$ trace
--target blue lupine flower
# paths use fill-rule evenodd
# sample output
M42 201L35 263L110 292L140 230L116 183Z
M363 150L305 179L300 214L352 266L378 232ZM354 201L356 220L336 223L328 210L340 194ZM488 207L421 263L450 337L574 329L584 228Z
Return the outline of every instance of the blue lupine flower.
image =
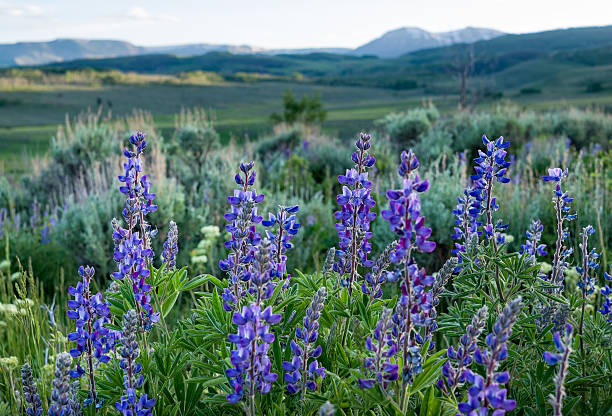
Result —
M530 261L535 262L538 256L542 257L547 255L546 248L546 244L540 243L542 232L544 227L539 219L532 221L526 233L527 238L525 242L521 247L520 253L522 254L527 253L528 257Z
M231 353L231 362L233 367L226 370L226 374L230 379L233 390L226 398L231 403L236 403L242 400L245 394L249 400L249 405L254 406L256 391L265 394L270 393L271 385L277 378L277 374L271 372L271 362L268 354L269 346L274 340L275 336L270 330L270 325L278 323L281 319L281 314L273 314L270 305L262 311L260 305L253 304L243 307L242 312L234 312L233 321L238 327L237 333L228 335L228 339L237 346ZM248 416L254 416L251 411Z
M92 296L90 289L90 284L95 272L92 266L80 266L78 272L82 280L74 287L69 287L68 293L75 298L68 300L68 306L67 317L76 321L76 331L68 334L68 339L77 343L76 347L70 350L70 356L77 358L85 353L86 370L77 362L77 369L70 372L73 378L79 378L84 374L88 376L90 391L90 397L97 406L98 400L95 384L94 371L95 373L94 359L102 363L107 363L111 358L107 355L114 346L115 340L115 333L104 326L110 322L109 316L110 312L109 305L103 300L101 292Z
M576 269L580 276L577 284L585 297L593 293L595 288L595 280L590 272L599 268L597 261L600 256L594 249L588 250L588 241L589 235L593 235L595 231L591 225L589 225L583 229L582 236L582 242L580 246L582 253L583 261L581 266L577 266Z
M126 197L126 205L122 212L127 228L122 228L117 220L113 222L113 238L115 246L114 257L118 267L118 271L113 273L113 277L120 280L128 276L131 280L141 326L145 330L149 330L155 322L159 321L159 313L154 313L151 306L149 293L152 287L145 281L149 275L149 266L153 258L153 252L151 248L150 239L156 235L156 230L152 230L146 219L147 214L157 211L157 205L152 204L156 194L151 192L151 183L143 172L143 165L142 156L146 147L145 134L140 131L129 137L133 150L125 148L124 153L128 160L124 165L124 174L118 177L121 183L120 190Z
M23 392L26 405L26 414L30 416L41 416L43 411L42 404L33 376L30 364L26 363L21 367L21 376Z
M612 290L607 284L600 290L604 298L602 302L602 307L598 310L601 314L605 316L608 322L612 323L612 295L611 297ZM606 281L612 281L612 265L610 274L604 272L604 277Z
M137 340L137 335L139 332L139 315L135 310L131 309L125 313L123 318L122 337L121 342L122 346L120 351L121 355L120 366L125 373L124 378L125 395L121 397L119 401L115 403L115 408L125 416L150 416L155 403L155 399L149 399L145 393L139 399L137 391L144 383L144 378L142 374L142 367L140 363L136 361L140 353L139 344Z
M512 328L519 316L523 305L520 296L507 303L493 327L493 332L488 335L486 339L487 349L483 350L477 348L474 353L474 361L486 367L486 384L484 378L468 369L463 372L465 379L471 386L468 392L468 402L459 403L458 408L462 415L468 416L475 415L488 415L491 407L494 411L493 415L504 415L506 411L514 410L516 402L507 398L507 390L501 387L509 381L508 371L496 372L500 362L505 360L508 355L507 342L512 333Z
M317 359L322 354L322 348L320 345L312 349L318 338L319 319L327 294L325 287L321 287L314 295L310 305L303 320L303 326L298 326L295 332L296 340L291 340L290 345L292 353L292 360L283 362L283 368L285 371L285 380L287 383L287 389L289 393L296 393L300 390L302 397L305 393L306 389L315 390L316 386L316 379L325 377L325 368L319 366Z
M291 238L297 234L301 225L296 222L296 217L299 207L296 205L291 207L280 206L277 214L269 213L269 220L262 220L262 225L269 228L275 227L274 231L266 230L266 234L272 245L272 259L274 263L272 270L272 276L282 278L286 272L286 264L287 258L286 253L288 249L292 248ZM290 279L290 275L287 275L287 285Z
M65 352L61 352L56 359L56 368L54 373L53 386L51 394L51 403L48 410L48 416L62 416L70 414L70 410L69 403L70 399L69 395L70 367L72 363L72 359L71 355Z
M231 239L225 242L225 247L231 251L227 258L219 261L219 268L227 273L230 281L230 287L226 288L222 295L224 301L223 308L228 311L240 308L241 299L245 292L244 283L250 280L249 266L252 262L257 248L261 241L261 234L255 230L255 225L261 223L263 218L257 214L257 204L263 202L264 194L257 194L255 190L250 188L255 184L256 172L252 170L255 162L240 163L240 172L236 174L234 181L243 188L234 190L233 195L227 198L232 210L223 216L228 222L226 229L231 235Z
M370 304L373 300L382 296L382 284L387 281L387 274L386 272L391 262L390 259L392 253L395 249L398 242L394 241L387 246L375 261L370 271L367 272L361 287L363 293L369 296L369 302Z
M483 236L487 239L492 237L495 245L505 242L501 233L509 226L500 220L493 224L492 213L499 209L496 198L492 194L494 182L505 183L510 182L510 179L505 176L511 163L505 160L507 153L505 149L511 144L500 137L494 141L489 141L484 134L482 139L487 151L478 150L479 157L475 158L476 165L474 169L476 173L470 177L474 183L470 193L474 200L470 209L470 214L475 215L485 215L485 221L483 227Z
M443 364L442 371L443 379L438 380L437 385L445 392L449 395L449 388L452 393L457 386L463 384L466 380L464 370L468 368L473 361L473 355L477 346L477 341L485 326L488 313L488 309L486 305L481 307L473 318L472 323L466 327L466 333L461 336L457 350L451 345L447 351L447 361Z
M572 336L573 328L570 324L566 324L565 333L562 339L560 332L555 332L553 339L557 352L544 351L543 358L549 365L555 365L560 363L559 370L554 378L555 388L555 394L550 396L550 402L553 408L554 416L562 416L562 402L565 395L564 384L569 365L569 356L572 351L571 347L572 341Z
M339 239L338 260L334 265L334 269L341 277L343 285L347 286L349 294L351 296L358 266L371 267L373 262L367 258L372 246L369 240L373 234L369 231L371 223L376 217L376 213L370 211L375 206L375 202L371 195L372 183L368 178L367 169L374 166L376 159L369 153L371 136L362 132L355 143L358 150L352 154L352 159L355 164L354 168L347 170L345 175L338 175L338 181L343 187L342 194L337 195L337 203L342 207L333 215L340 221L336 225ZM348 272L348 279L344 278Z
M421 207L418 194L426 191L429 187L429 183L425 178L422 182L417 174L411 174L419 167L419 162L411 149L409 152L403 151L401 155L401 160L398 171L403 181L401 190L387 190L387 197L389 201L390 209L381 211L382 217L389 222L391 231L398 235L399 239L395 249L390 258L392 262L398 264L410 262L411 254L413 249L428 253L435 249L436 243L429 240L432 230L424 225L425 217L420 215Z
M358 382L361 388L372 388L375 384L379 384L385 389L389 383L398 380L398 365L392 361L398 350L397 345L393 337L392 328L393 330L392 310L387 308L383 308L381 319L378 322L372 337L368 337L366 341L366 347L374 356L368 356L365 360L365 368L369 377L370 373L374 378L359 378Z
M162 260L166 265L167 270L173 270L176 266L176 256L178 252L178 229L177 225L174 221L170 221L169 226L169 230L167 238L163 245Z

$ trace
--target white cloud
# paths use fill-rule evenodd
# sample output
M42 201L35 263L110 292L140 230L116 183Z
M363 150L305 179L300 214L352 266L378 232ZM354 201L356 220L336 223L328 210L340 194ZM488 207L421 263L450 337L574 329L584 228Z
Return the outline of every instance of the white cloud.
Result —
M25 17L40 16L44 14L45 10L39 6L33 5L17 5L9 3L0 2L0 15L3 15L13 17Z
M160 22L176 22L180 19L174 16L161 14L157 15L149 13L145 8L139 7L131 7L120 14L120 17L133 22L151 23Z

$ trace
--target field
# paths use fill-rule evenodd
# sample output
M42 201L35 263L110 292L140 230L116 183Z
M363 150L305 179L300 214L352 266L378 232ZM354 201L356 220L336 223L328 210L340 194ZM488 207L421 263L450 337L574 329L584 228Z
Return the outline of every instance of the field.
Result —
M519 52L516 38L473 46L489 56L477 60L462 103L459 82L444 65L456 51L444 47L391 60L324 55L267 57L212 54L189 58L157 56L69 62L42 68L12 68L0 74L0 415L257 416L395 416L612 415L612 89L604 28L587 32L592 49L575 50L585 34L526 39L534 45L529 54ZM243 73L251 64L258 72Z

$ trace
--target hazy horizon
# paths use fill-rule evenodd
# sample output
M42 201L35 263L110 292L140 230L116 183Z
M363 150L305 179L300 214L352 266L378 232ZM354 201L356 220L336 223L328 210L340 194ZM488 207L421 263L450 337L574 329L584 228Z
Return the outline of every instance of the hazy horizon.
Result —
M204 1L177 1L170 3L158 0L125 2L117 0L88 4L86 8L77 8L68 0L33 0L27 3L0 0L0 24L4 29L0 35L0 43L31 42L43 42L61 38L98 39L120 40L143 46L162 46L195 43L246 45L270 49L309 48L354 48L380 36L387 31L408 26L417 27L433 32L444 32L461 29L469 26L490 28L509 33L524 33L584 26L603 26L612 24L612 3L604 0L584 0L578 7L575 2L564 1L492 0L467 0L460 3L450 0L437 0L424 6L415 2L380 0L376 4L363 0L329 2L322 0L313 0L308 3L290 0L280 3L264 0L256 4L243 0L223 4Z

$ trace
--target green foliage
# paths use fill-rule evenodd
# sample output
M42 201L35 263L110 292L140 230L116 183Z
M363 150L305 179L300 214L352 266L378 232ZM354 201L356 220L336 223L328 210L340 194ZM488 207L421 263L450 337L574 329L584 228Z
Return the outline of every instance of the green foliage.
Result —
M319 123L325 121L328 112L324 110L320 95L318 92L312 97L303 96L301 100L297 101L294 97L291 90L287 89L283 97L284 110L282 114L273 113L270 117L274 122L278 123L282 122L290 124L298 122L306 124Z

